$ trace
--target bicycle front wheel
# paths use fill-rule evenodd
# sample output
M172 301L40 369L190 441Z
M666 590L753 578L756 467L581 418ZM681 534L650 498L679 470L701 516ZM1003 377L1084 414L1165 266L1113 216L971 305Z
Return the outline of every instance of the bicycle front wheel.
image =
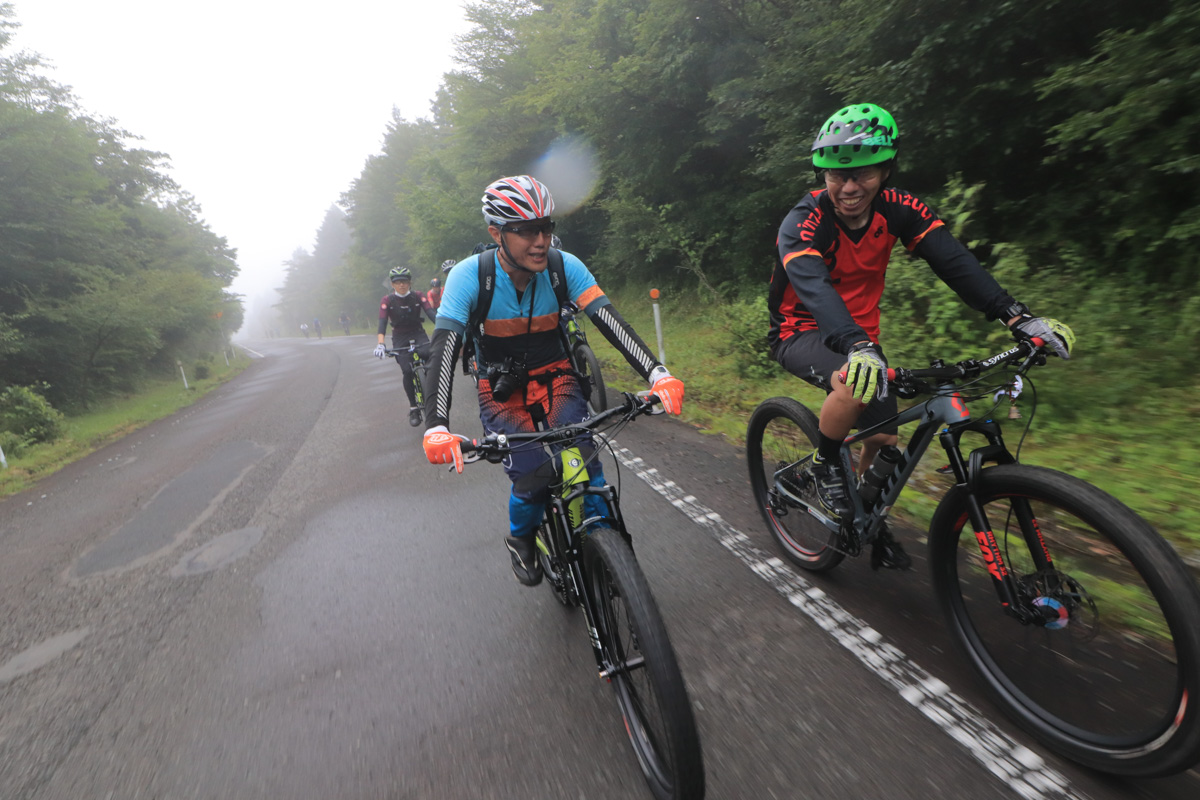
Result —
M599 361L590 347L584 343L574 349L576 369L590 381L590 393L588 399L594 413L607 410L608 406L605 386Z
M837 533L824 526L791 498L801 494L801 487L796 483L794 465L816 449L818 438L818 419L806 407L791 398L777 397L762 402L751 415L746 437L747 459L754 499L771 533L785 555L798 566L810 571L826 571L841 563L845 554L835 549Z
M1007 465L982 470L975 492L1017 590L1016 605L1039 614L1037 621L1025 625L1001 607L985 557L967 520L968 489L955 486L940 504L931 523L929 550L935 588L954 635L995 700L1012 718L1051 749L1086 766L1114 774L1143 777L1167 775L1187 769L1200 758L1200 589L1174 550L1137 514L1099 489L1063 473L1024 465Z
M584 541L584 558L587 589L595 609L597 633L628 736L653 795L660 800L690 800L704 797L704 773L698 732L683 678L654 598L630 548L615 530L601 529L588 534Z

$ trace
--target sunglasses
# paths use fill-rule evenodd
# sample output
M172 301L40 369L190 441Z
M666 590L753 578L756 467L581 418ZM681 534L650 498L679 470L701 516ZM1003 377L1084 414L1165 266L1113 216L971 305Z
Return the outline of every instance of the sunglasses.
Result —
M550 236L555 231L556 223L552 220L533 224L516 226L505 226L500 229L504 232L512 233L526 240L534 240L540 235Z
M824 177L828 182L838 185L843 184L852 180L860 185L880 177L882 172L876 167L872 166L866 166L853 169L824 169Z

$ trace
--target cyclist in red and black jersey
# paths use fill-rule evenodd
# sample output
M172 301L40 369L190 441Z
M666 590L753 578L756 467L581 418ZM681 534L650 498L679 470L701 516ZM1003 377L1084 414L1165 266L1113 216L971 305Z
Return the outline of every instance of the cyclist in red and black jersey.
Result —
M396 350L407 349L410 340L415 340L422 359L428 360L430 353L429 339L423 327L422 313L432 322L436 321L435 311L423 293L411 290L412 274L407 267L396 267L390 271L389 276L393 289L392 293L383 297L381 301L377 334L378 342L373 354L380 359L385 355L384 337L390 320L392 327L392 348ZM417 405L415 386L416 376L411 356L406 352L397 353L395 357L403 372L403 385L410 404L409 419L411 427L419 426L423 420L422 409Z
M1065 360L1075 339L1069 327L1053 319L1034 317L988 274L973 255L949 233L941 220L915 195L887 186L895 168L899 137L895 121L885 109L872 104L854 104L841 109L826 121L813 145L813 165L826 187L806 194L784 219L777 238L777 259L769 294L771 354L790 372L828 392L820 414L818 448L797 472L800 480L813 483L822 506L835 519L851 513L839 449L850 429L871 427L897 412L895 397L887 394L886 359L879 343L880 302L892 247L898 241L923 260L972 308L1008 325L1017 337L1041 337ZM876 542L871 564L906 569L911 560L885 531ZM895 427L865 439L858 470L866 470L880 447L898 442ZM833 378L841 371L848 373L845 383Z

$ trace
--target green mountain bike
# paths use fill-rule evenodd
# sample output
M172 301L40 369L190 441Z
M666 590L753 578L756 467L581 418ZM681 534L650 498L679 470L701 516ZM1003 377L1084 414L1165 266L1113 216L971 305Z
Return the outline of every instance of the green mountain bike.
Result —
M465 460L499 462L515 450L528 447L549 448L552 454L545 476L551 489L537 541L545 576L559 603L582 609L600 678L612 684L632 747L653 795L660 800L698 800L704 796L705 784L700 740L686 686L663 621L647 581L633 553L632 539L621 512L617 488L611 484L599 487L590 486L588 468L601 451L587 449L578 442L580 435L595 430L601 443L638 416L649 413L656 399L625 393L623 403L598 414L580 424L522 434L489 434L485 438L461 444ZM606 517L584 518L584 496L599 495L606 507Z

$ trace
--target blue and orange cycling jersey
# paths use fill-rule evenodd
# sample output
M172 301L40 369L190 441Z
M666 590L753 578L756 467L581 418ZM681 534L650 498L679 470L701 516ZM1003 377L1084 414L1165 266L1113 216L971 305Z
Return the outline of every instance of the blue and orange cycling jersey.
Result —
M508 274L497 263L493 296L484 324L484 334L481 344L486 362L498 362L510 357L532 369L564 358L563 344L558 331L560 310L557 296L551 282L549 269L535 275L523 292L518 293ZM444 329L462 335L479 300L479 255L473 255L461 262L450 272L438 311L435 329ZM564 251L563 257L568 299L585 312L608 302L594 277L580 259Z

